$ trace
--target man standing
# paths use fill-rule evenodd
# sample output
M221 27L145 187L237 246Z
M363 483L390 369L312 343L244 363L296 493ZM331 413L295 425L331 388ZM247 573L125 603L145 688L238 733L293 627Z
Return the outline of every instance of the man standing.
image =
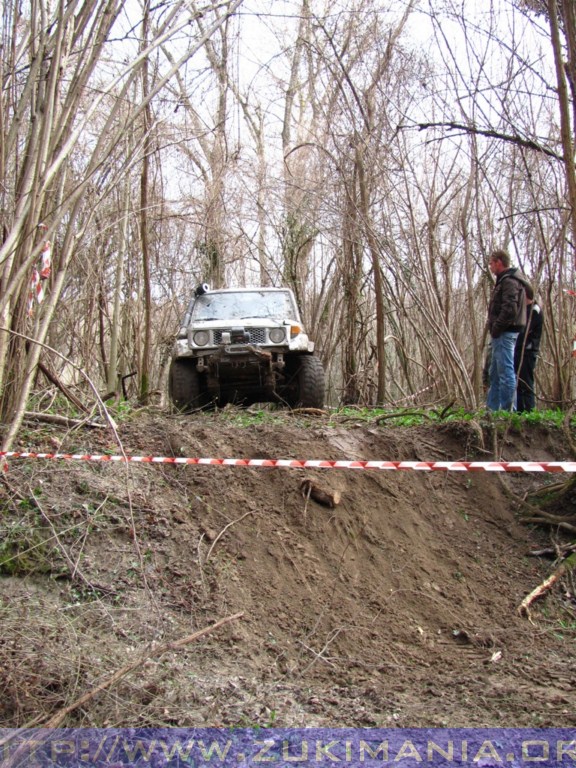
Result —
M531 287L529 282L519 269L510 267L510 256L505 250L497 250L490 255L489 268L496 280L488 311L488 326L491 338L491 360L489 376L490 383L486 404L490 411L513 410L516 402L516 377L514 365L514 354L516 342L519 334L526 325L526 288Z
M527 323L524 330L520 333L516 342L514 364L518 376L517 391L517 412L532 411L535 407L534 380L534 372L538 355L543 326L543 319L540 306L534 300L534 294L531 287L526 287Z

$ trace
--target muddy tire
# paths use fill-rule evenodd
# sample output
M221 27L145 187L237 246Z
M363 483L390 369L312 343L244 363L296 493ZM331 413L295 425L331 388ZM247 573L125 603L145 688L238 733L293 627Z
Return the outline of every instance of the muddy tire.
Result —
M173 360L170 367L169 374L169 396L174 406L180 411L188 411L200 408L206 403L206 398L202 391L199 375L194 361L190 360Z
M325 390L325 381L323 365L319 358L311 355L304 355L300 358L297 376L298 390L295 405L297 407L312 408L323 408L324 404Z

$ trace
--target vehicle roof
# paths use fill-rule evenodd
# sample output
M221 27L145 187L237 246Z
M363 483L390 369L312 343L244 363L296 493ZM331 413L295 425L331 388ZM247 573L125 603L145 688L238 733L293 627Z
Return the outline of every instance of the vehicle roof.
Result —
M285 287L237 287L239 288L216 289L209 289L206 294L217 293L247 292L274 292L287 291L292 292L291 288Z

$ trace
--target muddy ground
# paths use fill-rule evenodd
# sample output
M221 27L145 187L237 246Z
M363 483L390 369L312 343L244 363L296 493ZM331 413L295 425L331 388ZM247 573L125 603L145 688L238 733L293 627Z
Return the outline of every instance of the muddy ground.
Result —
M0 689L0 727L44 724L70 706L62 726L359 726L363 727L576 726L576 606L571 582L563 581L533 607L530 619L517 614L521 600L553 571L553 560L530 553L567 539L558 532L521 523L522 499L527 492L562 479L558 475L443 472L337 470L150 465L11 459L0 490L2 509L0 551ZM453 423L403 429L381 424L283 414L246 427L235 412L181 416L153 410L139 412L118 425L122 451L135 455L262 458L431 460L490 459L495 445L502 460L558 460L571 458L560 430L528 425L494 434L494 426ZM111 430L71 429L37 424L26 427L16 450L119 454L119 443ZM301 495L304 478L341 498L333 509ZM239 613L243 614L200 638L166 650L165 645ZM113 673L139 659L143 662L110 685ZM71 708L89 690L95 695Z

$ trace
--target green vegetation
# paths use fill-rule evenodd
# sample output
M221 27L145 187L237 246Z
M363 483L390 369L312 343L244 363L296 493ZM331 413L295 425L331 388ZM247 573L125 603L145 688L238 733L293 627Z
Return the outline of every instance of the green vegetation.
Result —
M83 416L80 410L75 407L73 403L60 392L51 390L47 391L42 390L38 392L31 394L28 404L27 409L32 412L54 414L71 418L79 418Z
M48 503L49 515L41 510L40 503L44 490L40 487L36 487L26 495L22 495L18 498L4 499L0 507L0 576L50 575L57 578L69 571L70 562L66 563L65 548L83 540L105 520L104 507L108 497L101 503L84 503L72 512L56 510L52 504ZM86 494L90 487L86 484Z
M79 408L68 398L59 392L55 393L51 391L49 393L43 392L32 394L29 401L28 410L32 412L47 414L53 414L71 419L86 419L86 413ZM104 405L109 415L118 423L124 422L142 410L142 406L133 400L112 397L105 401ZM104 418L104 414L100 413L100 418ZM40 432L36 428L35 435Z
M442 409L419 408L407 409L366 408L344 408L331 410L331 421L338 421L345 417L351 417L363 421L376 421L393 424L400 426L416 426L428 423L447 423L473 420L482 422L488 420L520 427L523 423L538 424L556 427L561 427L565 421L566 415L562 410L538 410L527 413L519 413L506 411L490 413L483 409L478 411L468 411L463 408L458 407ZM576 423L573 419L572 424Z
M550 634L558 640L563 641L567 640L573 643L576 638L576 623L572 608L554 609L550 610L545 606L540 609L542 619L549 625L545 628Z
M264 403L247 408L229 405L220 410L196 413L196 417L212 418L215 412L220 419L232 425L242 427L263 424L285 423L286 419L315 423L328 418L328 424L334 426L346 423L351 420L368 423L373 422L383 425L409 427L432 423L442 423L474 421L481 423L487 421L519 428L524 424L539 424L551 427L560 427L564 425L567 413L558 409L537 410L523 414L506 412L489 413L484 409L469 411L461 407L452 406L395 408L354 406L328 407L316 413L309 409L291 411L280 405ZM108 412L116 423L126 422L143 410L135 401L109 399L105 404ZM42 402L31 403L31 410L41 410L74 418L81 418L86 415L75 411L70 402L62 397L55 397L49 408ZM37 429L33 432L36 438L43 432ZM571 425L576 427L576 415L571 420Z
M284 423L288 419L315 423L327 419L330 426L343 425L352 421L364 423L375 423L379 425L409 427L433 423L439 424L474 421L482 423L488 422L520 429L523 424L539 425L559 428L565 425L566 413L560 410L536 410L528 413L500 412L490 413L483 409L478 411L468 411L460 407L434 408L413 408L391 409L380 407L360 407L356 406L333 408L328 408L315 414L305 409L292 411L269 405L261 408L254 407L247 409L239 407L228 406L218 413L219 417L230 424L242 427L264 424ZM571 420L571 426L576 426L576 421L574 416Z
M45 533L38 518L31 519L30 515L26 515L19 520L5 521L0 530L0 575L8 575L45 574L53 572L55 568L55 563L59 558L51 545L46 539ZM31 509L26 499L21 505L22 509L30 513Z
M135 401L120 399L119 400L111 399L104 403L109 414L118 424L126 421L133 417L142 407L138 406Z

